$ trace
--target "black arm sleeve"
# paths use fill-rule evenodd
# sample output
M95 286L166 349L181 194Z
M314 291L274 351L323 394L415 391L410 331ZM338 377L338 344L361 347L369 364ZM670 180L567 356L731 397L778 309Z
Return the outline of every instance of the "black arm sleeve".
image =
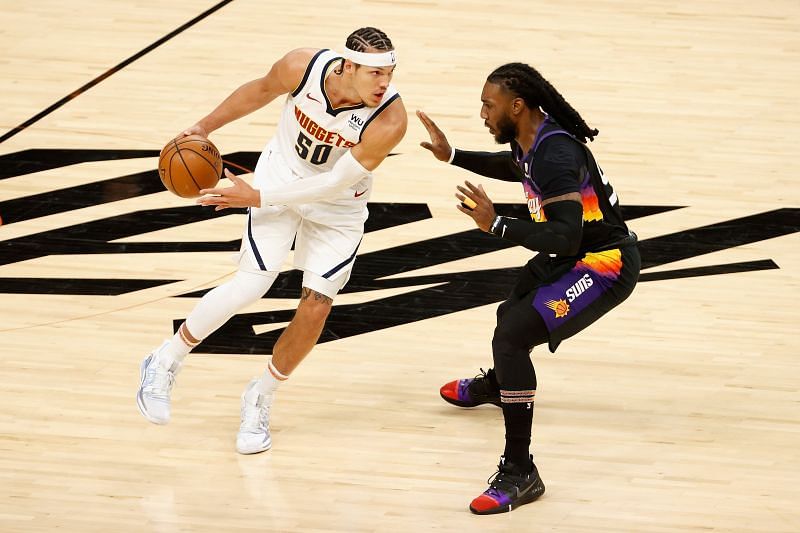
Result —
M456 149L452 164L460 167L480 175L500 180L514 182L519 182L522 176L521 171L512 158L511 151L499 152L495 153L489 152L465 151Z
M580 248L582 236L582 228L583 208L580 202L569 200L564 200L547 204L544 208L548 221L536 223L515 218L501 217L497 224L491 228L493 234L535 251L569 256L577 254Z

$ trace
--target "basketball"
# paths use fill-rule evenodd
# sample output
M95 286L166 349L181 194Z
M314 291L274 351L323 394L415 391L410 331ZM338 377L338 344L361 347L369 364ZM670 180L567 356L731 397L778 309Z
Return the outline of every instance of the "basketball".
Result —
M222 174L222 161L219 151L212 142L199 135L191 135L169 141L160 153L158 168L160 178L166 189L183 198L194 198L200 196L199 190L216 186Z

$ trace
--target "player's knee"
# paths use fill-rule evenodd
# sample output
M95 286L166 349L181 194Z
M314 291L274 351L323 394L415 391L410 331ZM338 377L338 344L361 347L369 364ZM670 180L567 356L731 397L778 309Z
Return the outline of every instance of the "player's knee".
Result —
M498 318L492 341L493 351L497 353L510 352L524 352L527 356L534 346L548 342L549 336L546 324L536 312L521 312L516 309L511 309L501 317Z
M494 332L492 340L493 353L500 353L519 350L527 345L526 332L520 330L517 324L506 320L499 320Z
M322 326L325 322L330 312L330 308L331 307L317 304L302 304L298 307L297 314L301 318L306 322L310 322L318 326Z
M508 300L506 300L498 306L496 313L496 317L498 322L501 320L508 310L513 304Z
M232 292L231 297L232 303L238 309L256 302L262 298L274 282L277 277L278 273L273 271L258 273L248 272L243 270L239 270L230 282Z
M308 320L318 323L324 323L330 313L332 305L332 299L315 291L310 291L310 294L304 296L301 300L297 310L297 314ZM304 293L308 290L305 288Z

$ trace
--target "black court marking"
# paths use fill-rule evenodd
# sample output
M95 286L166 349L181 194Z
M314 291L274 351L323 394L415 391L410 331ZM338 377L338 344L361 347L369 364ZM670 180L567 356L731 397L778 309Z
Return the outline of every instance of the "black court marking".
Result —
M36 115L6 133L0 137L0 143L4 142L62 106L148 53L233 1L234 0L223 0L217 4L145 48L121 62L117 65L61 99Z
M63 167L71 165L89 162L119 160L153 157L160 154L158 150L127 150L105 149L28 149L0 156L0 180Z
M12 199L0 202L0 213L4 225L69 211L166 191L157 170L153 169L131 174ZM39 149L13 153L0 157L0 180L4 178L3 171L7 169L8 176L21 175L85 162L124 159L129 155L133 157L151 157L159 155L158 151L148 150L119 152L111 150L49 150ZM234 174L251 173L261 152L236 152L223 156L223 163L231 167Z
M162 279L118 279L88 278L0 278L0 293L13 294L36 294L45 295L49 294L62 295L100 296L116 296L176 282L182 280Z
M773 260L769 259L761 260L749 261L708 266L687 268L667 271L644 273L640 274L639 281L643 282L690 278L691 277L702 277L721 274L752 272L766 270L778 269L779 267Z

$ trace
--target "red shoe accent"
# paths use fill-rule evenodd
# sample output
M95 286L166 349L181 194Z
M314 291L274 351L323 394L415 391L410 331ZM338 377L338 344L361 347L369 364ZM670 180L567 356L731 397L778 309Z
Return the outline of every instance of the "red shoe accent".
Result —
M442 386L440 390L440 395L446 398L452 399L459 402L458 389L459 380L455 380L448 383Z
M485 512L495 508L500 507L500 503L485 493L483 493L471 502L470 507L474 512L481 513L485 513Z

